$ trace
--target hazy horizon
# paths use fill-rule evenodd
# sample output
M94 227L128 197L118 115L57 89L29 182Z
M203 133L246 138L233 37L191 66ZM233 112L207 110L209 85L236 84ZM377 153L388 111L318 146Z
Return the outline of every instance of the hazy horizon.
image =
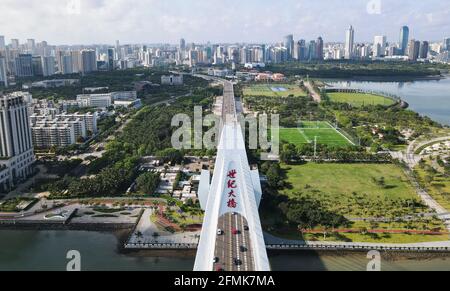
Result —
M314 39L321 35L326 42L343 42L345 38L345 31L351 24L356 28L355 42L372 41L375 35L386 35L389 42L398 42L400 27L407 24L410 28L411 37L419 40L440 41L450 33L450 7L447 0L431 0L421 3L404 0L391 1L381 0L321 0L317 1L295 0L247 0L243 1L233 0L224 1L214 0L78 0L45 0L41 1L23 0L1 0L0 35L4 35L8 44L12 38L20 39L22 44L30 38L56 45L73 45L114 44L116 40L131 44L147 43L151 44L166 43L175 44L183 37L187 42L204 43L210 41L214 43L273 43L281 41L286 34L293 34L295 39Z

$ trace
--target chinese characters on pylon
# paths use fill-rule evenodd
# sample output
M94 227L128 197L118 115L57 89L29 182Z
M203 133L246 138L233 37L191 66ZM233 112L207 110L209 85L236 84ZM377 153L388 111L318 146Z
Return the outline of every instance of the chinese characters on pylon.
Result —
M237 188L236 181L236 176L237 172L236 170L233 170L229 171L227 176L228 180L227 181L227 188L229 192L228 194L228 198L227 207L230 208L234 209L237 208L236 195L235 189Z

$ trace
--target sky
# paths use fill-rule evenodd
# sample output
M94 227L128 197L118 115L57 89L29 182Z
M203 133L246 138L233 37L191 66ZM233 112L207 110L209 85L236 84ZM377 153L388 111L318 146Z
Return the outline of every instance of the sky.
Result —
M209 41L214 43L257 42L273 43L281 41L286 34L293 34L296 39L314 39L321 35L326 42L344 41L346 29L352 24L356 29L356 41L372 41L375 35L386 35L389 41L398 42L400 27L407 24L410 28L412 37L421 40L440 40L450 35L450 6L448 0L428 0L424 1L406 0L0 0L0 35L4 35L8 44L11 38L18 38L23 42L30 37L40 41L45 40L54 45L71 44L114 44L116 39L123 43L178 43L180 38L185 38L187 42L202 43Z

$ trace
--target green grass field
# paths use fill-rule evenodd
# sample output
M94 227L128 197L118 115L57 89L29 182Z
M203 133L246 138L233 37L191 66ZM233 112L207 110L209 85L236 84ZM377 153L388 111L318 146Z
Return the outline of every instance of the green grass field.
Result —
M308 96L298 85L286 84L258 84L256 85L252 85L244 88L243 90L244 96L267 97L287 97L291 95L298 97Z
M280 129L280 140L297 145L310 143L314 142L316 135L318 144L331 145L329 146L347 147L353 144L326 122L302 122L301 127L299 128L284 128Z
M377 95L360 93L329 93L327 94L332 102L341 103L347 103L353 105L351 106L360 107L370 105L379 105L390 106L396 103L392 99Z
M419 182L424 185L428 193L443 207L450 212L450 179L442 173L436 174L431 174L424 169L419 166L415 168L418 178ZM431 168L431 162L427 159L427 165Z
M293 198L297 196L309 196L319 200L329 209L350 217L372 217L381 216L388 217L392 214L399 215L411 214L420 209L411 209L402 205L402 201L408 200L413 201L419 201L417 194L400 168L392 164L321 164L309 163L301 166L284 166L287 172L288 182L292 185L292 189L283 191L287 195Z
M360 229L393 230L399 231L416 230L432 230L439 229L445 232L445 227L440 219L430 218L419 218L414 221L369 222L375 218L392 219L422 213L430 210L422 206L421 201L402 170L394 164L324 164L308 163L303 165L281 165L286 172L288 185L281 193L292 199L303 197L319 201L323 208L331 212L343 215L352 221L351 226L344 229L352 229L358 233L351 233L329 234L325 238L323 234L301 234L295 226L287 226L280 218L280 214L273 210L261 213L263 227L272 234L288 239L323 241L335 241L381 243L416 243L448 240L448 235L431 235L396 233L390 234L385 233L371 234L363 234Z

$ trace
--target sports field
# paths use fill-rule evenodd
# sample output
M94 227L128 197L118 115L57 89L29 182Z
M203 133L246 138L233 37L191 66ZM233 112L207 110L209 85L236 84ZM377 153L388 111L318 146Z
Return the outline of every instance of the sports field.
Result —
M377 105L392 106L396 102L389 98L377 95L372 94L356 93L344 93L338 92L340 93L329 93L327 94L332 102L341 103L347 103L353 105L351 106L359 107L371 105Z
M297 145L310 143L314 143L315 137L317 137L317 143L331 146L346 147L352 145L352 143L328 123L326 122L321 121L317 122L302 122L298 128L284 128L280 129L280 140Z
M265 97L287 97L291 95L297 97L308 96L298 85L286 84L256 84L258 85L253 85L243 88L244 96Z

